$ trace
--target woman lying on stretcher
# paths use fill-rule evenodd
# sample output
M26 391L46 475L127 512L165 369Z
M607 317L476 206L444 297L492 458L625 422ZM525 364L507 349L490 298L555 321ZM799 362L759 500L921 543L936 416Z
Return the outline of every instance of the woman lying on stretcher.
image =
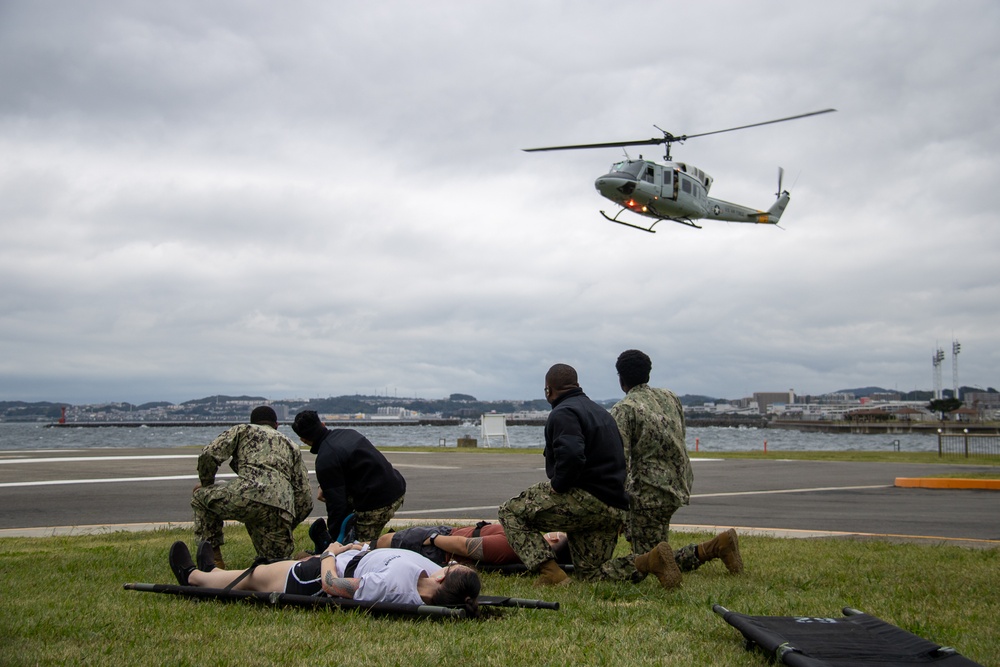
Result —
M239 578L233 589L306 595L316 595L322 592L330 596L370 602L386 602L421 605L464 606L468 615L477 616L481 583L478 573L470 567L456 564L443 567L412 551L392 548L369 550L368 545L332 543L322 554L301 560L286 560L258 565L247 575L240 580L245 571L229 571L214 567L213 547L206 541L199 545L196 566L186 545L179 541L172 545L169 556L170 566L180 584L208 588L226 588Z

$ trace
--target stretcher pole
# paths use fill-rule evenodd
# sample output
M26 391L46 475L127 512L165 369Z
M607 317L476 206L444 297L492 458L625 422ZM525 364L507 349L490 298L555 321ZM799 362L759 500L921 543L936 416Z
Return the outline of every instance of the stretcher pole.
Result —
M310 596L284 593L234 590L165 584L133 583L126 583L123 587L128 590L169 594L188 597L213 599L223 601L245 600L275 606L290 606L312 608L326 607L363 610L371 613L464 618L466 614L465 609L428 605L412 605L396 603L358 601L349 599L324 596Z

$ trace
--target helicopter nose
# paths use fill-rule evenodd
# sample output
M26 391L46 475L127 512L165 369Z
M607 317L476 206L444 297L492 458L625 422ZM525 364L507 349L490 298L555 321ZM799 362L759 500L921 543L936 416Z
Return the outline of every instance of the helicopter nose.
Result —
M629 196L634 192L637 181L636 179L620 172L612 172L599 177L595 182L595 187L603 197L614 199L623 196Z

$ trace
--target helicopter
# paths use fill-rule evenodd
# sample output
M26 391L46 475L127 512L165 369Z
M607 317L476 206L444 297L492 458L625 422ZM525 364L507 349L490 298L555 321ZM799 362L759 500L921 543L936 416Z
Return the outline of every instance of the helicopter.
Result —
M612 218L602 209L601 214L609 221L655 234L654 227L661 221L670 221L701 229L696 220L716 220L733 222L777 225L790 199L790 192L782 189L783 169L779 167L777 198L767 212L713 198L708 196L714 179L702 170L688 163L671 161L671 145L695 138L777 123L834 112L835 108L818 111L716 131L677 136L654 125L664 136L642 140L521 149L528 152L605 148L665 144L664 164L643 159L641 154L638 159L626 158L613 164L609 172L595 180L595 187L602 196L618 205L620 209ZM647 227L620 220L619 216L627 210L655 220Z

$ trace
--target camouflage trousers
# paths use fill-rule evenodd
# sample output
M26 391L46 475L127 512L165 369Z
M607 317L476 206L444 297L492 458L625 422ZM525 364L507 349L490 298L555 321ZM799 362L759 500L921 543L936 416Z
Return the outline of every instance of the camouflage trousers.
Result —
M611 578L627 580L638 574L633 564L634 556L628 556L612 568L606 568L613 555L624 516L624 511L608 506L586 491L574 488L565 493L557 493L548 482L542 482L531 487L499 507L498 517L505 530L508 542L530 571L535 571L544 562L553 558L553 552L542 536L546 532L559 531L567 533L570 552L574 566L574 576L584 580L595 580Z
M194 533L197 542L206 541L217 547L224 543L223 525L225 520L235 520L244 524L258 556L270 559L286 559L291 557L294 551L293 531L296 524L290 513L278 508L247 499L231 491L225 482L219 482L209 486L201 487L194 492L191 503L194 513Z
M670 521L678 506L666 506L657 508L631 508L625 521L625 536L632 546L633 554L642 554L650 551L661 542L669 542L669 533ZM697 556L697 544L690 544L674 551L674 558L682 572L692 571L700 567L701 563Z
M362 511L355 510L356 520L355 530L357 542L370 542L378 539L385 527L404 502L404 495L400 497L390 505L378 509Z

